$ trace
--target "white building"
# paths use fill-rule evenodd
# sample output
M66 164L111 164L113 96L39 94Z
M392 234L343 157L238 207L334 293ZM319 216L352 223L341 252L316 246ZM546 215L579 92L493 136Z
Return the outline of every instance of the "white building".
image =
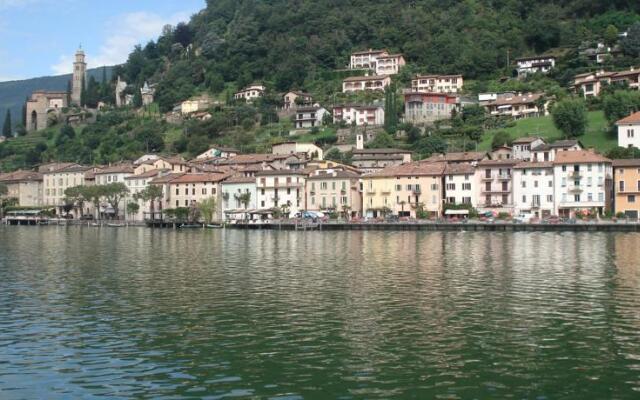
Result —
M228 159L236 156L241 153L236 149L222 146L214 145L206 151L196 157L196 159L203 160L201 159L220 158L224 158Z
M317 127L322 125L325 116L328 112L325 108L317 106L310 107L299 107L296 109L295 120L295 129L303 129Z
M391 78L386 75L373 75L371 76L364 76L348 77L343 80L343 93L355 92L369 90L379 90L383 91L385 88L391 84Z
M575 140L560 140L549 144L544 144L535 146L531 149L532 157L532 161L537 162L547 162L555 160L555 155L559 152L565 151L569 151L582 150L583 146L579 141Z
M250 216L249 211L257 209L257 200L256 181L255 177L249 177L240 175L231 177L222 182L221 186L222 194L222 211L225 219L236 220L248 219ZM248 203L244 204L245 196Z
M554 163L554 184L555 214L560 216L571 217L575 216L576 212L595 210L600 213L611 209L612 189L612 161L589 150L557 152Z
M266 90L266 87L260 84L254 84L249 86L242 89L234 94L234 99L238 100L240 99L244 99L248 102L263 96Z
M527 213L539 218L543 218L554 214L554 207L555 203L554 194L555 187L554 182L553 163L549 162L522 162L513 167L513 187L514 209L514 214Z
M518 77L524 77L530 74L539 73L546 73L555 67L556 62L556 58L553 56L545 55L541 55L541 56L523 57L515 60L517 67Z
M318 146L312 143L304 143L289 141L291 142L284 142L272 145L272 154L277 155L283 155L305 153L308 159L323 160L323 150Z
M398 73L402 67L406 66L406 62L402 54L391 54L389 55L382 55L378 56L375 71L377 75L394 75Z
M496 213L504 212L512 215L514 207L513 199L512 170L516 164L516 160L483 160L478 163L476 170L476 180L480 186L480 195L478 199L478 207L479 211L484 212L490 211Z
M368 49L370 50L355 52L351 54L349 68L352 69L371 69L376 70L378 58L384 56L388 56L387 50L378 50Z
M257 207L259 210L266 211L278 208L282 210L283 207L289 211L290 216L306 208L304 203L305 197L305 185L307 172L298 170L278 170L276 171L263 171L256 173Z
M139 206L138 212L134 214L127 214L126 217L127 220L141 221L153 211L158 213L162 212L162 203L161 199L156 200L152 206L151 201L146 202L136 196L146 189L150 182L154 179L171 173L171 170L167 169L154 169L138 175L130 175L124 178L125 179L125 183L130 193L129 192L127 203L132 202L136 202Z
M475 176L475 172L476 168L472 165L468 163L458 163L456 164L447 164L445 168L443 178L444 182L444 199L445 203L459 205L463 204L470 205L475 208L477 204L479 196L479 186Z
M640 112L636 112L616 122L618 130L618 146L627 148L630 147L640 148Z
M522 94L504 93L498 94L496 100L484 102L481 105L493 116L508 116L517 119L532 117L544 116L548 115L549 100L545 100L543 105L540 100L544 98L544 93L528 93Z
M114 165L99 169L95 171L95 185L106 185L114 183L121 183L126 185L126 178L134 174L134 166L130 164L123 164L121 165ZM126 206L129 202L134 201L132 194L130 193L124 196L119 204L104 204L101 211L109 214L116 213L113 207L118 206L117 214L119 218L126 218Z
M431 74L429 75L417 75L411 82L411 88L413 91L433 93L457 93L461 91L464 83L463 76L459 74L449 75L435 75Z
M545 142L542 138L536 137L522 137L515 139L512 143L512 158L517 160L528 161L532 160L532 149L545 144Z
M72 187L85 185L85 174L90 171L94 171L94 168L71 163L64 163L62 164L53 164L49 167L44 167L39 170L43 175L43 205L48 206L54 206L58 208L64 205L65 190ZM57 209L58 213L61 213L61 209Z
M343 121L350 125L355 122L356 126L375 126L384 125L385 114L383 106L367 106L346 105L342 106L337 106L333 108L333 119L335 124Z

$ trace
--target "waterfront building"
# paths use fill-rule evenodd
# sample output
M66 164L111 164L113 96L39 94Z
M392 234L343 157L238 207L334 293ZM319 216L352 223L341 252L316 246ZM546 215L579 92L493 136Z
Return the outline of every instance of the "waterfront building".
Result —
M411 161L412 151L389 148L385 149L356 149L352 150L352 163L356 168L360 169L363 173L374 172L390 166L396 166Z
M175 177L168 182L169 196L168 202L171 204L171 208L187 207L193 208L206 199L213 198L216 200L216 211L214 219L218 220L222 219L221 182L231 175L222 173L188 173Z
M469 163L453 163L446 165L443 177L444 198L445 204L462 205L468 205L475 208L477 206L479 194L479 186L475 176L475 166Z
M513 183L513 189L514 211L516 215L521 213L530 214L538 218L543 218L548 217L554 214L555 197L554 196L554 174L552 162L520 162L512 169Z
M592 151L584 150L566 151L557 153L553 162L554 168L554 184L555 214L564 217L575 217L577 212L595 211L600 214L611 209L613 197L612 188L613 177L611 160L604 157Z
M161 199L155 200L153 205L150 203L138 198L138 195L145 190L152 181L157 178L171 173L171 169L155 169L136 175L130 175L124 178L126 185L130 192L128 196L127 202L135 202L139 205L139 209L137 213L132 215L127 214L127 219L138 220L142 220L153 211L158 213L162 212L162 203Z
M443 203L442 177L445 169L445 163L439 162L411 162L392 166L362 176L363 188L363 212L366 217L373 218L383 217L387 212L402 217L416 217L421 209L431 217L437 217L442 215Z
M628 218L636 220L640 217L640 159L624 159L620 160L613 160L614 181L615 195L615 212L624 214Z
M636 149L640 149L640 112L636 112L616 122L618 133L618 146L627 148L631 147L635 147Z
M39 207L43 206L43 176L40 172L20 170L10 173L0 174L0 184L4 184L7 188L7 194L2 197L16 200L18 206L23 207Z
M540 144L531 148L532 161L537 162L551 162L555 160L555 157L558 152L582 150L584 146L577 140L561 140L548 144Z
M536 137L523 137L515 139L512 143L512 158L517 160L526 161L530 161L532 158L532 149L545 144L545 142L542 138Z
M279 209L286 214L293 215L306 208L304 192L306 179L310 171L302 170L282 170L262 171L255 174L256 179L257 201L257 208L264 212Z
M225 219L234 220L241 220L250 218L250 212L257 209L257 200L256 178L252 176L246 176L243 174L237 174L228 178L221 183L222 197L222 211Z
M316 211L332 211L348 215L350 217L362 216L362 194L360 186L360 175L356 172L348 170L328 168L330 169L318 169L314 171L307 177L305 191L306 200L305 202L307 210Z
M482 212L491 211L497 213L502 212L512 214L514 209L512 186L512 172L517 160L509 159L507 160L484 160L479 162L476 171L476 182L480 186L478 202L478 209Z
M68 188L85 185L85 173L92 171L96 172L94 167L84 166L73 163L64 163L60 164L54 164L41 171L43 175L43 205L55 207L56 211L59 215L63 213L62 208L65 204L65 190Z

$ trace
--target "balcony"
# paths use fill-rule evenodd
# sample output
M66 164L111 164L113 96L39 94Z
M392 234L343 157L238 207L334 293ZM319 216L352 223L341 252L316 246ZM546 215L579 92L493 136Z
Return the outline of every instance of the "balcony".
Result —
M492 188L488 189L486 188L482 188L481 192L484 193L489 193L506 194L511 192L511 191L508 187L507 189L501 188L496 189Z
M574 179L582 179L582 176L580 172L576 171L569 173L569 178Z
M377 191L374 189L368 189L364 192L368 195L376 195Z
M583 192L583 190L582 188L578 186L575 186L568 189L569 193L578 194Z
M497 174L497 179L500 180L511 180L511 175L509 174L499 174L498 176Z
M413 194L416 195L420 195L422 193L421 188L414 188L413 190Z

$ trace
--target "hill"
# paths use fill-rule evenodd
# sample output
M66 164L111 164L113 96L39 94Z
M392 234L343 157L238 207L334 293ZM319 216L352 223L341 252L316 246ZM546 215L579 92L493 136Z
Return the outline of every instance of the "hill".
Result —
M12 121L14 126L22 121L22 108L26 98L33 92L37 90L58 91L62 91L67 90L67 85L72 76L70 73L65 75L49 76L6 82L0 82L0 126L3 126L7 108L11 111ZM96 80L101 81L103 74L103 68L88 69L88 77L93 76ZM111 79L114 67L105 67L106 71L107 79Z

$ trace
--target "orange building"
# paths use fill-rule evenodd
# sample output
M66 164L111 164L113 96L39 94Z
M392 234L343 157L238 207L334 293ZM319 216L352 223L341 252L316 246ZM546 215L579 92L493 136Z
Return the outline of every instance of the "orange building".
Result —
M638 219L640 212L640 159L624 159L613 161L615 188L615 213L623 213L629 218L634 219Z

